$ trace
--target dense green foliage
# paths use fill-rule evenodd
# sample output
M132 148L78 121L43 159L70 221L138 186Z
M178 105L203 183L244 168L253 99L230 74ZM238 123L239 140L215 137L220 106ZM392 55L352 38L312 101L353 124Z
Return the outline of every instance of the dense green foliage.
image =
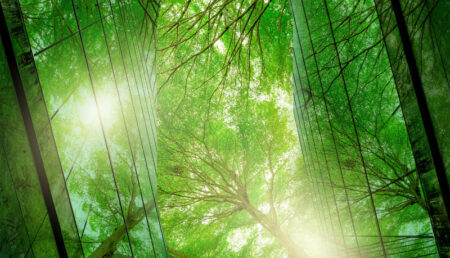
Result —
M450 255L448 240L450 231L448 185L449 143L448 52L448 1L441 0L166 0L0 0L2 14L0 22L8 28L1 32L0 59L0 251L0 257L66 257L114 257L397 257Z
M284 252L301 253L292 238L298 237L298 229L302 223L301 211L307 212L307 191L301 186L306 184L306 179L301 172L298 145L292 113L291 80L292 66L290 44L292 37L292 28L287 1L206 1L178 1L163 4L159 24L159 49L160 93L158 97L159 129L159 152L158 159L159 181L162 221L169 247L188 256L200 257L209 256L233 257L238 256L281 256ZM178 69L180 62L185 64Z
M154 2L116 1L54 1L27 0L19 1L1 1L18 60L17 64L29 108L18 104L14 91L18 80L12 81L10 74L15 65L7 64L3 49L1 58L2 66L1 138L2 199L4 203L11 203L11 208L2 213L2 227L8 234L7 253L14 256L56 257L63 254L57 248L58 235L54 225L59 223L65 248L70 257L154 257L163 257L167 255L156 204L157 191L156 172L155 67L155 25L151 23L158 11ZM39 146L34 146L25 131L30 122L22 120L19 110L29 109ZM42 173L46 175L52 196L47 196L41 181ZM55 205L57 221L48 210ZM20 235L15 236L13 227L21 228ZM42 159L45 171L40 170L38 159ZM13 214L21 214L22 219L13 220Z
M427 204L422 193L402 111L387 53L384 46L376 9L373 2L300 1L293 1L295 29L294 48L294 72L296 91L296 114L302 146L306 151L305 160L311 180L315 185L316 205L323 229L333 239L345 247L340 250L343 255L397 255L401 253L432 254L436 252L434 244L420 237L410 239L392 238L401 248L394 247L389 244L392 240L383 236L414 236L431 235Z
M385 26L379 18L391 15L392 9L382 1L299 1L182 1L163 4L159 23L160 85L159 106L159 163L161 203L164 208L163 221L173 255L202 256L278 256L282 253L300 257L305 249L312 255L398 255L418 254L431 255L436 254L429 217L431 211L417 173L416 162L421 153L411 147L409 134L422 134L407 123L411 106L400 107L406 99L397 93L400 73L392 64L397 57L386 51L384 37L398 37L398 32ZM302 160L293 161L296 143L291 140L291 125L284 126L284 112L290 112L290 101L294 101L298 132L303 153ZM415 17L426 20L413 32L418 34L427 27L427 4L423 0L413 4L404 2L412 10L404 13L410 23ZM292 70L287 65L293 57L294 100L285 101ZM328 247L320 248L314 244L315 236ZM264 237L271 244L263 250L260 245ZM301 222L305 220L316 225L310 230ZM401 52L399 45L389 42L389 47ZM293 56L290 44L281 40L293 38ZM307 215L314 209L315 220ZM307 178L312 188L304 187ZM426 10L417 14L410 14L415 10ZM313 202L304 202L311 195ZM290 18L294 25L291 32ZM295 165L283 167L283 163Z

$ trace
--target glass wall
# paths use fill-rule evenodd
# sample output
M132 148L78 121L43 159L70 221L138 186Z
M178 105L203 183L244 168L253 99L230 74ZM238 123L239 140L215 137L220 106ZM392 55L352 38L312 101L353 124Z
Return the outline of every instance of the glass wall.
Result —
M437 230L434 213L439 212L442 223L449 219L444 207L442 211L442 197L445 191L441 191L437 174L432 162L426 169L417 157L421 154L431 161L430 143L422 132L424 123L423 116L417 108L411 109L405 105L405 95L401 84L398 67L392 64L393 51L404 51L391 5L381 7L380 2L399 2L395 1L365 1L291 0L294 26L294 96L295 114L300 142L313 195L317 217L317 229L329 243L329 252L339 256L384 257L434 256L447 254L449 240L439 241L448 231L442 227ZM423 87L436 107L431 107L433 116L439 128L437 138L442 150L446 147L443 135L448 128L448 111L441 108L448 105L448 82L441 81L446 75L441 68L433 78L440 82L438 95L432 100L431 82ZM406 12L408 25L419 22L427 24L427 17L418 18L414 7L407 1L401 1L410 11ZM423 0L424 10L433 17L432 4ZM420 121L420 128L409 126L411 118ZM429 69L422 60L419 66L424 75ZM415 45L414 53L418 56L417 38L411 38ZM417 138L421 138L422 149L415 148ZM428 198L431 191L437 198L433 200ZM421 102L414 96L407 101ZM423 82L429 82L428 78L422 77ZM434 38L426 42L439 42ZM424 147L428 152L419 153ZM438 57L436 47L433 56ZM425 170L432 172L423 176ZM431 35L422 33L425 38ZM409 70L403 72L410 76Z
M450 48L448 43L450 23L448 16L450 5L449 1L388 1L376 0L377 12L381 14L380 21L385 40L385 44L391 65L412 147L420 178L423 184L424 194L440 254L444 256L450 256L450 225L449 214L450 210L449 167L450 159L449 146L450 114L449 110L450 102L449 95L450 91L448 59Z
M153 1L126 1L100 0L96 1L30 0L1 0L2 16L0 63L1 161L0 195L6 207L0 212L2 245L10 256L38 256L100 257L115 255L143 257L163 257L167 255L156 202L157 194L156 155L156 43L155 24L160 3Z

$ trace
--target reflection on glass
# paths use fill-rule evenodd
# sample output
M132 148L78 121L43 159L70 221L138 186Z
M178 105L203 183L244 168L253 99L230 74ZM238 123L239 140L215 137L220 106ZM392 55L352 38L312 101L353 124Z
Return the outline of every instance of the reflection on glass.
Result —
M392 1L345 2L292 0L294 26L294 85L295 113L299 136L309 177L312 185L317 221L316 229L330 245L329 251L335 256L392 257L437 255L437 247L430 221L431 215L417 172L419 165L413 154L415 142L410 142L408 120L403 117L402 94L398 89L398 72L390 62L392 57L386 52L376 4Z
M10 27L16 26L14 22L23 27L23 34L14 42L17 46L27 46L31 57L29 65L36 73L29 73L30 69L20 70L34 126L50 188L60 228L56 230L47 210L34 166L19 107L14 92L14 85L10 77L2 79L2 95L11 100L7 103L1 102L8 115L2 115L2 122L9 121L9 130L2 133L1 170L10 172L2 175L1 194L12 204L7 213L1 214L2 219L18 213L16 238L0 241L11 241L11 253L42 257L43 251L52 258L62 254L62 249L71 257L100 257L116 255L143 257L163 257L167 256L156 204L156 145L154 100L155 92L153 58L155 49L152 23L146 22L140 31L136 29L145 13L140 4L134 1L99 1L95 4L86 4L81 1L54 1L22 0L11 7L1 0L2 7L15 8L27 18L8 21ZM7 76L11 69L4 56L5 51L1 49L1 76ZM59 244L56 232L60 232L63 241ZM35 13L32 6L39 6L39 13ZM31 186L21 186L24 180ZM12 148L14 142L23 144ZM18 47L15 54L19 55Z

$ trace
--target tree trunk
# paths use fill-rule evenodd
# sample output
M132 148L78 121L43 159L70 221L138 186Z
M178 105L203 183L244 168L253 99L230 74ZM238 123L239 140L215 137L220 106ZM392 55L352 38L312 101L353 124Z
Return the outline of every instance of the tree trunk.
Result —
M117 244L124 238L126 234L126 230L125 225L122 225L115 229L115 230L109 237L105 239L102 243L88 258L97 258L117 256L117 255L113 253L117 250ZM144 219L145 215L144 211L149 212L154 209L154 202L152 201L145 205L145 211L143 207L139 208L135 211L129 210L129 213L127 217L127 228L130 232L138 223Z
M268 229L269 232L276 238L277 238L281 245L287 250L289 257L294 258L302 258L307 257L307 256L304 251L300 249L298 245L291 239L289 235L282 231L281 230L278 226L278 225L273 226L276 228L272 229Z
M186 258L188 257L184 254L169 247L168 248L168 252L171 256L172 257Z
M274 237L275 237L286 250L290 258L302 258L307 257L306 253L296 244L286 232L283 232L276 221L260 211L251 205L250 203L246 202L244 205L244 209L261 225Z

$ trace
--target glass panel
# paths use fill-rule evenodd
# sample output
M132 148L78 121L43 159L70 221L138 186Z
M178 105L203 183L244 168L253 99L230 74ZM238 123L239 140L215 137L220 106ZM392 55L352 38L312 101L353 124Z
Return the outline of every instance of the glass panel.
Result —
M31 242L36 256L43 253L50 254L57 251L51 246L58 245L58 253L62 255L69 253L76 255L82 255L81 247L79 240L67 190L48 117L47 112L26 31L21 13L20 4L16 1L2 1L2 8L6 17L1 23L8 25L8 31L2 31L2 37L5 43L4 52L11 53L15 56L9 56L8 61L9 71L4 72L14 74L14 81L5 92L15 97L15 103L11 103L12 108L17 108L4 116L14 117L16 124L10 125L17 127L21 139L15 142L11 141L14 137L5 135L4 147L7 151L6 156L9 164L15 164L9 167L13 175L13 182L17 182L15 177L26 179L30 178L30 184L37 183L34 193L27 193L26 199L33 203L30 207L41 205L39 210L28 212L28 204L23 203L25 220L30 216L33 222L28 225ZM42 196L45 206L37 200ZM26 148L22 151L16 150L18 148ZM18 193L22 190L15 186ZM20 141L24 144L17 145ZM27 155L19 159L23 154ZM18 199L21 200L21 192Z
M314 194L319 206L319 215L324 225L318 228L329 242L329 253L345 256L396 256L401 254L428 255L436 252L425 200L421 192L421 186L417 176L416 165L412 152L408 134L387 53L384 45L377 12L373 2L298 1L292 1L294 20L294 60L295 104L301 142L306 164L310 171Z
M39 146L38 151L42 157L64 240L63 245L69 256L118 255L144 257L167 256L156 206L156 154L155 73L153 68L155 52L154 25L139 4L135 2L100 0L94 4L83 1L44 1L36 0L10 1L1 1L2 5L17 10L11 14L23 14L23 20L16 16L11 23L19 28L13 36L21 39L13 42L20 64L20 70ZM1 218L13 213L18 215L22 204L24 226L17 230L17 239L24 247L11 246L18 253L22 252L29 256L58 255L55 239L37 176L30 150L20 150L27 147L25 130L12 83L6 85L8 77L1 93L11 102L1 102L3 112L2 121L10 121L11 129L2 134L2 159L0 164L8 173L2 183L7 191L0 193L12 206ZM18 184L26 170L26 181L36 184L24 194ZM8 74L5 58L1 56L3 76ZM148 0L149 15L156 18L156 11Z

